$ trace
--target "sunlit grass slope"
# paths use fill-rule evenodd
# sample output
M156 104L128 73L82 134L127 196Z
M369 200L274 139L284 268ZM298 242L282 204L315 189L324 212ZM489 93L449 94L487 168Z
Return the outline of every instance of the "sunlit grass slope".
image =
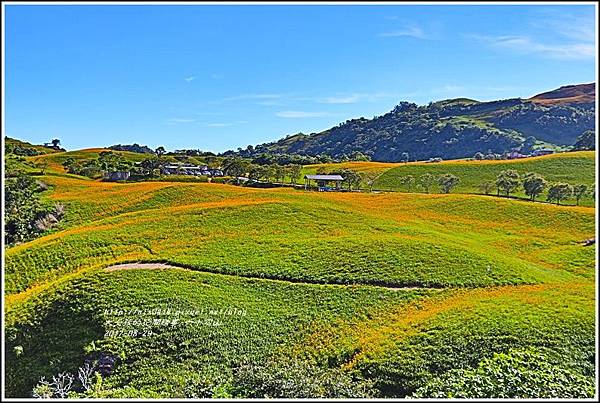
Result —
M14 326L20 335L10 340L7 379L10 395L26 396L40 377L60 371L76 369L82 362L86 352L101 351L120 357L116 372L106 379L105 387L122 387L126 385L134 390L138 396L150 391L173 397L182 396L188 387L203 377L213 381L230 378L233 367L244 362L264 362L268 357L280 355L290 350L294 344L330 323L347 323L358 322L380 314L387 308L404 305L408 302L438 291L392 291L375 287L316 286L206 274L185 270L128 270L108 273L100 272L61 287L60 291L47 293L36 306L36 313L28 323L38 323L33 327L22 322ZM235 315L184 315L176 326L155 324L147 326L127 326L127 329L152 330L156 335L132 337L103 337L107 330L123 328L109 323L115 317L105 314L105 310L150 310L155 308L176 310L237 310ZM200 319L214 319L223 323L219 326L191 322ZM17 358L12 352L15 345L22 346L23 354Z
M460 177L460 182L453 191L459 193L480 193L479 186L486 181L494 181L499 173L503 170L511 169L523 174L529 172L534 172L540 174L549 182L565 182L573 184L583 183L589 185L593 185L595 181L595 152L590 151L563 153L523 159L492 161L468 161L464 160L448 161L440 163L411 163L398 165L394 168L385 171L378 179L375 184L376 189L386 190L407 191L407 187L401 183L401 178L408 175L412 175L416 181L411 190L416 191L423 191L418 185L419 177L426 173L437 175L449 173ZM593 206L593 201L587 197L586 203ZM522 188L518 190L517 195L523 196Z
M289 189L257 189L215 184L151 182L137 183L108 183L52 174L43 178L50 186L44 197L66 205L66 218L51 234L5 250L7 394L27 397L40 377L75 369L100 352L118 357L114 373L104 379L107 397L202 397L209 390L234 391L239 381L235 368L244 363L288 362L293 358L373 380L379 396L404 396L450 369L472 367L492 354L522 347L542 349L555 364L592 377L594 356L595 250L580 243L594 236L594 208L554 205L466 194L431 195L394 192L377 194L307 192ZM219 327L185 320L175 325L153 324L145 336L111 336L104 333L114 328L106 309L153 309L242 309L247 315L224 316ZM190 269L102 271L103 267L126 261L167 261ZM418 289L395 289L406 286L426 287Z
M270 361L287 363L291 359L315 363L324 368L338 368L348 373L374 380L378 396L405 396L427 381L450 369L471 367L494 353L524 347L542 349L557 367L565 367L591 377L594 370L594 284L527 285L469 290L419 290L397 291L378 287L295 284L277 281L244 278L173 269L169 270L131 270L95 273L64 284L27 302L35 307L27 319L14 320L18 312L11 312L8 329L6 378L9 396L27 396L40 377L73 370L100 352L117 357L115 371L103 381L108 397L198 397L217 386L228 389L239 382L235 368L249 362L261 367ZM110 310L157 310L234 310L245 315L181 315L177 324L118 325ZM135 329L142 334L131 336L112 336L105 333L114 329L127 331ZM221 324L207 324L203 319L216 319ZM145 316L130 314L121 315L130 319Z
M579 243L594 234L594 210L590 208L563 207L469 195L369 194L323 194L283 189L273 190L247 189L231 186L211 184L152 183L122 184L82 181L69 178L47 177L55 190L50 197L67 205L67 217L61 228L54 233L6 250L6 291L11 295L82 268L115 262L140 260L173 262L206 271L312 282L378 284L392 286L475 286L499 284L539 283L588 276L594 252ZM562 257L569 257L568 263L562 263Z

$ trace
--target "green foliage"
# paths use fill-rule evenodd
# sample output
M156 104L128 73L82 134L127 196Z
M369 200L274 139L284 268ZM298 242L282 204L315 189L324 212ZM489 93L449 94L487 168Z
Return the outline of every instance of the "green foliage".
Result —
M565 183L558 183L550 185L548 191L547 200L551 202L554 201L560 206L560 202L573 196L574 189L572 185Z
M455 369L433 379L427 384L416 391L412 396L416 398L517 398L523 399L558 398L592 398L594 394L594 381L592 377L586 377L567 368L562 367L560 362L550 362L548 357L534 350L516 350L503 354L495 354L492 358L488 358L481 361L476 369Z
M595 142L596 138L594 130L588 130L578 136L574 144L574 150L595 150Z
M441 175L438 179L438 184L442 193L448 194L460 181L460 179L454 175L450 174L443 174L445 175Z
M523 177L523 187L526 195L529 196L532 201L543 192L547 184L546 180L540 175L535 173L526 173Z
M585 196L588 192L588 186L584 184L578 184L574 186L573 187L573 195L576 199L577 206L578 205L579 205L581 198Z
M515 190L516 190L520 183L520 176L518 172L514 170L505 170L500 172L500 173L496 179L496 184L498 191L498 195L500 191L504 191L507 197Z
M47 185L35 179L28 175L21 173L14 177L6 178L4 186L5 195L4 218L5 225L4 230L5 243L9 245L24 242L33 238L44 232L60 220L64 213L64 206L57 204L52 206L42 203L40 193L47 189Z
M291 360L282 357L275 361L270 360L265 364L246 364L239 367L236 371L233 387L236 395L240 397L259 398L364 398L373 397L373 393L371 383L364 380L355 379L349 374L337 368L324 368L303 361Z
M427 193L429 193L430 189L433 184L435 180L435 178L432 174L428 173L426 173L420 176L420 183L422 187L425 191Z
M549 182L581 183L590 186L595 182L595 152L568 152L543 157L512 160L492 161L449 161L436 164L414 163L398 165L387 170L380 175L373 188L379 190L408 191L401 179L409 174L418 179L421 175L428 173L436 177L448 173L458 176L461 181L452 192L465 193L487 193L479 187L485 182L495 182L498 175L501 171L509 169L515 170L521 174L529 172L534 172L542 176ZM529 198L524 192L524 188L520 186L510 194L517 197ZM590 206L594 205L592 198L587 194L581 200L581 205Z

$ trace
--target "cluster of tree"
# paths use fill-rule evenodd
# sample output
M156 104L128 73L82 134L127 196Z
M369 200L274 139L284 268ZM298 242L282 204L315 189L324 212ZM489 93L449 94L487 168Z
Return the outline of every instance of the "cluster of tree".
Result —
M574 144L574 150L595 150L595 130L588 130L579 136L578 136Z
M39 155L44 154L36 149L32 147L28 147L24 145L18 144L5 144L5 150L6 154L12 154L22 156L32 156Z
M120 154L109 151L102 151L97 158L89 159L81 159L77 160L71 157L64 160L62 166L70 173L93 178L101 175L105 172L124 171L130 171L134 166L133 162L127 159Z
M594 197L594 191L584 184L577 184L573 185L561 182L557 183L548 183L541 175L531 172L521 175L516 170L505 170L499 173L499 174L494 182L490 181L483 182L480 186L480 190L485 194L490 194L495 188L498 196L501 192L508 196L522 186L525 194L533 201L547 189L547 201L554 202L558 204L567 199L574 197L578 206L581 199L589 194Z
M434 174L426 173L419 177L418 183L414 176L408 175L400 178L401 183L407 188L408 192L411 192L416 183L428 194L436 182L441 192L448 194L459 184L460 178L452 174L443 174L436 177Z
M253 163L246 159L239 157L229 157L222 161L222 168L225 175L237 178L245 177L253 181L262 181L284 183L287 178L291 184L296 184L300 177L302 166L298 164L291 164L283 166L278 164L274 164L264 165Z
M168 152L167 155L182 155L194 157L215 157L216 155L215 153L208 151L204 151L197 149L182 149L180 150L176 150L173 152Z
M108 147L109 149L117 151L125 151L144 154L147 153L154 153L154 150L144 145L140 145L136 143L135 143L131 145L123 145L119 144Z
M5 192L4 221L5 219L4 235L6 244L10 245L27 241L43 233L52 227L62 219L65 211L62 204L53 204L43 203L41 199L41 193L47 189L47 185L23 173L19 173L14 176L5 178L4 188Z

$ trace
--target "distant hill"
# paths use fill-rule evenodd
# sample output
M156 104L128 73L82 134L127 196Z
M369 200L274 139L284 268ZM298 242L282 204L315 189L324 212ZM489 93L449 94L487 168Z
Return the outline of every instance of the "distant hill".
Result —
M390 112L372 119L361 118L349 120L322 132L308 135L300 133L283 139L242 150L239 154L248 157L266 153L279 153L300 154L313 156L324 155L339 158L361 152L376 161L393 162L402 160L404 153L408 153L410 160L438 157L449 159L470 157L479 152L503 153L515 149L530 147L531 139L526 142L527 137L535 137L535 147L572 146L580 135L594 128L595 112L594 108L595 84L583 84L564 87L526 99L517 98L486 102L463 98L445 100L422 106L407 102L401 102Z
M585 84L564 86L552 91L542 93L534 96L528 99L534 102L547 105L552 104L562 104L585 103L595 103L595 83L591 83L589 84Z

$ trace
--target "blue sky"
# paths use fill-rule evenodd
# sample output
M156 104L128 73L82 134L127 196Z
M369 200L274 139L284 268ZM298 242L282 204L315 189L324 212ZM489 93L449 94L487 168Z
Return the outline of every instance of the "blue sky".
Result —
M530 96L562 85L595 81L595 11L593 5L460 5L392 5L234 6L230 5L48 6L6 5L5 24L5 135L39 143L58 137L68 149L134 143L170 149L191 148L219 151L275 140L289 134L318 132L351 118L383 115L402 99L422 104L437 100L461 96L483 100Z

